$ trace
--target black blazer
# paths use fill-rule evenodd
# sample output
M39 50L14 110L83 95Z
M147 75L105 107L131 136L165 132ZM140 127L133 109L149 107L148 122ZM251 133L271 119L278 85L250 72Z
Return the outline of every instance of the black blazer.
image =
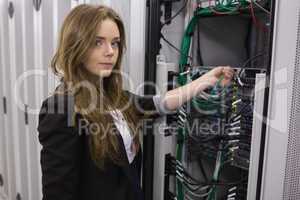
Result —
M142 193L139 184L139 177L141 166L141 152L138 153L132 164L129 164L122 138L119 133L117 134L119 139L121 155L127 160L126 164L122 166L117 165L109 161L106 162L106 167L104 171L99 169L91 158L88 145L89 134L80 134L78 127L72 126L72 118L74 110L73 98L70 96L56 94L48 98L43 102L39 116L38 133L39 131L39 140L42 146L41 155L43 200L138 200L142 200ZM127 91L124 91L142 108L146 111L154 111L150 117L155 117L159 114L155 107L152 97L144 97L133 94ZM76 114L76 120L80 118L80 115ZM142 118L143 112L139 112Z

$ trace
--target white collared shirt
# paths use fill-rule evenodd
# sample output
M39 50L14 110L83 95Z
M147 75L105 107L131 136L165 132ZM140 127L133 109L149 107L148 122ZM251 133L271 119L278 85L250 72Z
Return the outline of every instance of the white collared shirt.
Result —
M133 138L127 123L121 111L117 109L115 110L110 112L113 118L114 122L120 133L120 134L122 137L126 152L129 163L130 163L133 161L136 154L136 152L132 151L132 148ZM163 96L159 95L156 95L152 97L152 98L154 105L157 111L162 115L175 112L177 111L172 111L168 110L163 102Z
M132 148L133 138L127 123L121 111L119 110L115 110L110 112L114 120L114 122L119 131L121 136L122 136L123 141L127 156L129 163L130 163L133 161L136 154L136 152L132 151Z

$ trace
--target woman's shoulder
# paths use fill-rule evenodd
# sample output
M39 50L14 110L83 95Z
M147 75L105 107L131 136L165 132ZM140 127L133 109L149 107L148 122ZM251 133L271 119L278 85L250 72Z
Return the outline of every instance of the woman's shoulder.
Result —
M39 119L38 126L38 130L44 129L52 129L59 126L60 127L73 127L74 125L74 98L72 95L66 94L54 93L43 100L38 119Z
M74 96L66 93L54 93L52 94L43 100L40 113L44 113L55 114L55 113L60 114L64 114L67 110L67 112L72 110L73 109L74 109Z
M65 111L70 107L74 107L74 99L72 94L66 90L66 84L63 83L65 82L61 82L55 89L47 98L43 100L42 104L42 108L41 111L45 112L49 111L54 112L59 112Z

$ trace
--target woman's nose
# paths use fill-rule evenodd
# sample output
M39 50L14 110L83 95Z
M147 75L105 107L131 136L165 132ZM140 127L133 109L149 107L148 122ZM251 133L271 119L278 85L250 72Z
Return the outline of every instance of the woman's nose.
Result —
M105 53L106 56L111 56L115 53L114 52L113 48L111 44L107 44L106 46Z

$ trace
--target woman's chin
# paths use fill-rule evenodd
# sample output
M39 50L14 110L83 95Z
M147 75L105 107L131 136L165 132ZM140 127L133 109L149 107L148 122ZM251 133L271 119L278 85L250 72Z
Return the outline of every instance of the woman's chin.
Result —
M102 70L100 71L99 71L95 74L98 75L100 77L105 78L110 76L112 72L112 70Z

